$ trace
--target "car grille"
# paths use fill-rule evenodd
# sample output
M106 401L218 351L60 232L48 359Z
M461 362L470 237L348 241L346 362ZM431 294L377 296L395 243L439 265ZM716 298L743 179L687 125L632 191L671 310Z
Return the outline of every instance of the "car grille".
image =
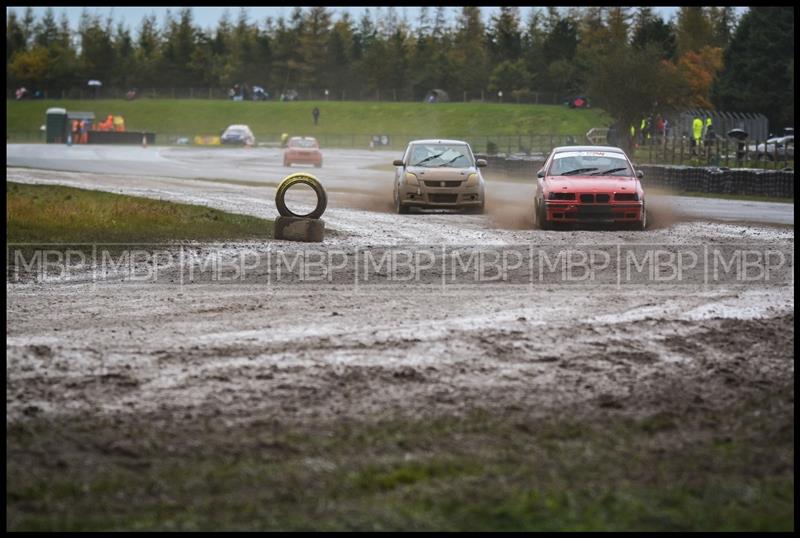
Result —
M459 187L462 182L460 181L440 181L426 180L424 184L428 187L445 187L450 188Z
M610 194L580 194L580 201L583 203L608 203L610 200Z
M435 203L455 203L457 200L458 194L429 194L429 198L430 202Z
M595 206L578 206L577 209L576 216L578 219L593 220L609 220L613 219L613 212L610 205L599 205Z

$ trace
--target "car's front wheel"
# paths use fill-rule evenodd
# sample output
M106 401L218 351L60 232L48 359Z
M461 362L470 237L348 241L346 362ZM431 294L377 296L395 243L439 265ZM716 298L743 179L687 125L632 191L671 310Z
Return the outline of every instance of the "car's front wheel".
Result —
M547 230L549 227L549 223L546 218L546 212L544 208L544 204L543 200L534 200L534 219L536 227L542 230Z
M401 214L409 214L410 208L400 203L399 194L398 190L395 190L394 195L395 209L396 213Z
M646 207L643 203L642 208L642 216L639 224L638 227L639 230L643 231L646 229L647 225L647 212Z

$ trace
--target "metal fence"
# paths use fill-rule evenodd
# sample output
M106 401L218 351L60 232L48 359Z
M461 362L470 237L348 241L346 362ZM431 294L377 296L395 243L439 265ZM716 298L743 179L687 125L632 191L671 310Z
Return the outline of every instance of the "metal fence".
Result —
M489 154L503 153L546 154L554 147L563 145L584 144L580 135L508 135L496 136L474 135L459 136L458 139L467 141L476 153ZM330 134L308 132L298 133L316 137L322 148L357 149L388 149L402 151L411 140L436 138L427 133L403 134L376 133L372 135L340 133ZM156 138L156 143L165 145L184 144L193 144L195 135L183 133L159 133ZM262 146L276 146L280 144L282 133L267 133L255 132L256 144ZM220 133L202 133L207 136L218 135ZM444 139L455 137L441 136Z
M377 89L339 90L308 88L293 89L296 94L296 100L341 101L424 102L427 93L408 89ZM499 96L497 92L483 91L479 92L457 91L449 93L449 102L497 102L517 104L535 104L558 105L563 104L564 98L559 94L553 92L527 91L506 92ZM169 87L165 88L139 87L136 91L136 99L229 99L229 88L211 87ZM93 88L74 88L42 92L42 99L68 99L72 100L97 99L126 99L130 88L101 88L97 90ZM268 90L270 102L279 100L283 90ZM7 99L15 99L15 91L7 88ZM246 100L253 100L252 94L248 93Z
M755 168L780 169L794 166L794 141L790 140L781 143L771 139L752 138L740 141L727 137L716 136L711 140L703 140L698 146L691 137L675 136L673 137L657 137L644 141L644 144L635 149L631 157L638 163L679 164L725 166L747 166Z
M751 113L716 111L711 111L703 109L689 109L678 115L674 120L671 131L677 136L691 136L692 130L692 123L695 118L711 118L713 128L718 135L724 136L732 129L736 128L741 129L748 133L751 138L764 140L770 136L768 119L763 114Z
M712 141L695 146L691 137L674 136L649 139L632 151L630 157L638 164L673 164L678 165L740 167L779 169L794 167L794 142L790 141L782 145L760 139L750 139L740 142L730 138L717 137ZM584 145L589 143L585 135L576 134L568 135L545 134L541 135L469 135L458 137L467 141L476 153L491 155L501 154L508 156L511 160L526 157L543 160L554 147L569 145ZM371 135L342 133L330 134L309 132L317 138L322 148L357 149L383 149L402 151L411 140L431 138L430 133L404 134L376 133ZM194 145L197 135L214 136L220 133L157 133L155 143L161 145ZM7 142L33 143L45 141L45 131L24 131L20 132L7 132ZM283 133L269 133L255 132L257 146L279 146Z

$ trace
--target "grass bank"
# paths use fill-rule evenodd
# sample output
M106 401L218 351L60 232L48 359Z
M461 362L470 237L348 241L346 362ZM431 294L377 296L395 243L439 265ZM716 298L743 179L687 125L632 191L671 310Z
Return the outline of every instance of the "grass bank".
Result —
M137 243L189 240L204 241L265 238L272 238L274 222L254 217L228 213L212 208L61 186L23 184L7 182L7 242L12 243L60 243L69 244L92 243Z
M593 127L606 126L610 121L609 117L600 109L578 110L556 105L526 105L487 103L442 103L433 105L421 103L322 101L266 102L190 99L181 100L163 99L143 99L135 101L115 100L57 100L23 101L7 100L7 134L13 138L15 133L28 133L36 131L45 123L45 111L51 107L63 107L70 111L92 111L99 120L110 114L120 114L125 117L128 130L142 130L165 134L191 136L203 134L218 135L228 124L242 123L249 124L257 137L283 133L317 135L369 135L380 134L462 138L468 136L571 135L584 133ZM321 112L318 126L313 125L311 110L318 106Z
M497 414L477 410L466 417L385 420L372 424L330 423L296 426L263 420L248 426L211 417L166 423L160 419L114 417L39 421L35 420L7 427L7 530L474 530L663 530L793 530L793 390L788 384L764 401L740 402L728 410L703 410L685 417L662 412L640 419L616 417L534 419L522 412Z

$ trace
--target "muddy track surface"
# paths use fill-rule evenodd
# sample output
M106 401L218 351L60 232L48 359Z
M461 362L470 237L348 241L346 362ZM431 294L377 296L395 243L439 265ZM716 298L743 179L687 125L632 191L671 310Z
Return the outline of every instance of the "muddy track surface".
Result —
M413 417L462 414L472 409L523 410L544 414L566 408L605 413L644 414L666 409L678 415L693 407L724 407L739 399L793 382L794 302L793 263L781 267L768 282L743 283L733 280L706 286L697 275L678 285L616 287L551 283L534 286L479 285L471 281L444 288L401 283L355 289L346 268L341 279L319 284L265 283L259 272L230 284L181 277L179 267L166 267L158 282L133 282L116 274L94 279L84 272L71 279L7 282L7 425L37 417L112 416L124 421L146 417L174 424L200 417L219 417L236 424L267 420L296 424L345 419L370 421L399 414ZM336 233L328 235L323 248L368 250L401 245L461 245L475 250L487 245L536 245L560 249L578 245L658 245L674 253L688 246L747 244L793 253L794 228L683 220L653 203L654 225L645 232L596 229L545 232L531 229L524 185L515 204L489 194L487 216L432 213L397 215L390 213L390 191L383 182L357 196L334 191L324 220ZM274 219L274 188L203 179L8 169L7 180L75 186L212 206L224 210ZM298 250L305 246L278 241L265 245L229 243L218 246L195 246L234 259L243 249L264 257L269 249Z

